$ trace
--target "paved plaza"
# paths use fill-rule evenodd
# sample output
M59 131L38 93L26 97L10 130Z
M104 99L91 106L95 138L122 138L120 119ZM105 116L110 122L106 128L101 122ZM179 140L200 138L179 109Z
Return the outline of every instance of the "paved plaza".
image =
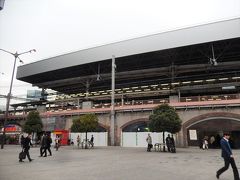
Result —
M9 145L0 151L0 180L81 180L149 180L147 179L156 180L212 180L216 179L215 174L216 170L223 166L223 161L220 157L220 150L203 150L196 148L178 148L176 154L160 152L148 152L143 148L104 147L97 147L94 149L79 149L72 147L60 147L59 152L52 149L53 153L53 156L43 157L39 157L39 148L35 147L30 149L30 154L34 161L29 163L27 159L22 163L18 163L18 154L21 150L20 146ZM232 168L228 168L230 169L219 178L225 180L233 180ZM240 167L240 150L234 150L237 166Z

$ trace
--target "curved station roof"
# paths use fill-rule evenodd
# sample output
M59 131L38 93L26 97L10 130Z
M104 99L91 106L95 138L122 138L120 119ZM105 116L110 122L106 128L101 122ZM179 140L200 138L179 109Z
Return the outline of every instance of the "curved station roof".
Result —
M113 55L116 61L116 89L136 91L133 89L138 89L138 92L143 91L154 90L159 93L163 92L170 89L187 93L194 89L198 92L203 91L212 91L227 89L230 87L238 88L240 77L240 18L233 19L222 21L181 29L165 32L96 47L82 50L50 58L18 67L16 79L30 83L41 88L45 88L52 89L65 94L74 94L87 92L106 91L111 89L111 64ZM141 88L148 87L143 90Z

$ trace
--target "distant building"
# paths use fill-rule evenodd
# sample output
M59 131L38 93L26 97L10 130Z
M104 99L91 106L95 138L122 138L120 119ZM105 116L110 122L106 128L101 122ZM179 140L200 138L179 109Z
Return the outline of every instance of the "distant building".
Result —
M40 99L41 97L41 91L39 90L27 90L27 98Z

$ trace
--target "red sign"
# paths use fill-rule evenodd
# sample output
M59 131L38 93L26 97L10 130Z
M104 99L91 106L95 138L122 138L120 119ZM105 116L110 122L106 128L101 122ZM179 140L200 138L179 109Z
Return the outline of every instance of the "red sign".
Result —
M16 126L11 126L13 127L6 127L5 130L7 132L13 132L17 131L17 130Z

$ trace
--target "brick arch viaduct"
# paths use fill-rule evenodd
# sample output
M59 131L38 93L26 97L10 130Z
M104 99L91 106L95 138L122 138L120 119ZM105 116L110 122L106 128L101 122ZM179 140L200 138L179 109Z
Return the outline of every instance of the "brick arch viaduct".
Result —
M225 108L227 107L216 107L214 108L196 108L192 109L180 108L176 108L177 112L182 120L182 128L180 132L176 134L176 140L177 146L182 147L188 147L187 136L187 132L188 128L197 123L200 123L204 121L212 120L221 118L226 120L233 120L240 123L240 107ZM123 128L133 123L140 122L148 122L149 115L152 113L152 108L144 109L134 109L132 108L127 110L116 111L115 117L116 121L115 134L115 139L116 145L120 145L121 137L121 133ZM105 109L104 111L95 112L98 117L100 126L104 128L109 132L110 128L110 121L111 119L109 111ZM68 114L48 114L48 116L61 116L66 120L66 124L65 129L70 129L72 122L72 117L78 115L88 113L87 110L83 112L68 112ZM16 123L21 126L24 124L26 118L22 116L20 117L14 117L13 115L11 123ZM42 117L46 117L46 114L41 114ZM91 111L92 113L95 111Z

